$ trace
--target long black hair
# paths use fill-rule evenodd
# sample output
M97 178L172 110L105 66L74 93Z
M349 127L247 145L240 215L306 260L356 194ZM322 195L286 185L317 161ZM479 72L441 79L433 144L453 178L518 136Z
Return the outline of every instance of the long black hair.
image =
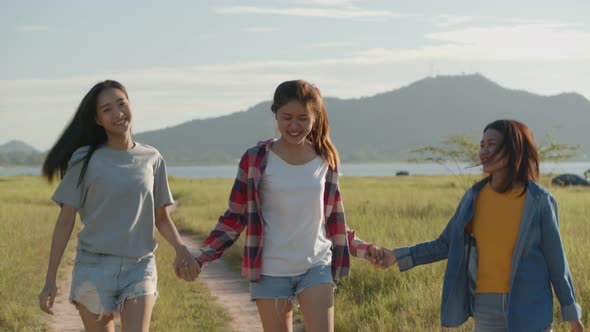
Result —
M82 146L90 146L84 158L82 159L84 163L78 181L79 186L85 174L91 157L96 149L107 142L107 136L104 128L96 123L96 119L97 99L101 92L108 88L114 88L122 91L128 99L128 93L124 86L119 82L112 80L105 80L94 85L81 101L71 121L55 144L50 150L42 166L42 174L50 183L57 176L63 178L67 170L69 161L75 151Z

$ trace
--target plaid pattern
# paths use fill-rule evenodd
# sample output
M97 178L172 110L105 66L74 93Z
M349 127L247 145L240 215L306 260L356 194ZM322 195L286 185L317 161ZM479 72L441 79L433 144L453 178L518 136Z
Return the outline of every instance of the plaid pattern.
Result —
M274 140L270 140L259 143L246 151L240 160L238 172L229 199L229 207L224 215L220 217L216 226L209 236L198 250L196 258L201 264L212 261L220 257L224 251L236 241L245 228L246 232L242 269L242 273L248 280L255 281L260 278L262 261L262 251L264 223L258 209L260 200L259 193L259 184L267 164L267 154ZM331 168L327 171L324 198L324 210L326 218L326 237L332 241L332 273L334 281L349 275L349 252L356 257L364 257L367 249L371 244L364 242L356 237L355 232L347 227L338 183L338 171Z

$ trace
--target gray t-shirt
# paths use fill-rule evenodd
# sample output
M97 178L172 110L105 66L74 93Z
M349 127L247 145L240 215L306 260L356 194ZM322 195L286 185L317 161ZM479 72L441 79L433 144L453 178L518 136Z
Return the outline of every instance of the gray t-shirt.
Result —
M78 234L78 250L135 258L140 258L152 253L157 247L154 234L155 222L155 208L174 203L168 184L165 163L159 152L151 146L137 143L131 150L118 150L103 146L98 148L92 156L82 182L78 187L79 176L83 165L83 159L88 150L88 146L82 147L75 151L68 164L68 170L55 192L52 198L58 205L66 204L78 209L84 227Z

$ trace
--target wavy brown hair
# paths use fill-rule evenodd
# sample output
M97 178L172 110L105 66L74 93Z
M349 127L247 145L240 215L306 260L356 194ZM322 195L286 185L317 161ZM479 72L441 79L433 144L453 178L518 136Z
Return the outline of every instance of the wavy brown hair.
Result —
M312 129L307 138L312 144L316 152L332 169L336 170L339 164L339 156L336 148L332 142L329 136L330 131L328 118L322 96L318 88L308 82L301 80L294 80L281 83L276 89L271 107L272 112L276 115L279 108L294 100L301 102L307 110L314 115L314 123Z
M507 164L507 171L506 176L499 189L500 192L505 192L511 188L514 184L523 183L524 187L523 193L526 191L529 180L538 181L539 177L539 167L540 161L534 138L531 130L524 124L515 120L496 120L485 127L483 131L485 133L488 129L494 129L501 133L502 137L502 142L492 157L506 158Z

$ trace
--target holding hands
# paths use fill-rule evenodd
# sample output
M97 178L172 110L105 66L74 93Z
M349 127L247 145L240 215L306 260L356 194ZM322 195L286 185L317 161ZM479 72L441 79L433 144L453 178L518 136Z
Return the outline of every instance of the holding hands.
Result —
M176 257L172 265L174 269L176 276L185 280L186 281L193 281L197 278L200 273L201 269L199 264L195 258L191 254L188 249L184 244L176 248Z
M365 254L365 258L375 266L375 267L384 269L389 267L393 265L397 262L397 258L392 250L382 247L377 246L372 243L367 250Z

